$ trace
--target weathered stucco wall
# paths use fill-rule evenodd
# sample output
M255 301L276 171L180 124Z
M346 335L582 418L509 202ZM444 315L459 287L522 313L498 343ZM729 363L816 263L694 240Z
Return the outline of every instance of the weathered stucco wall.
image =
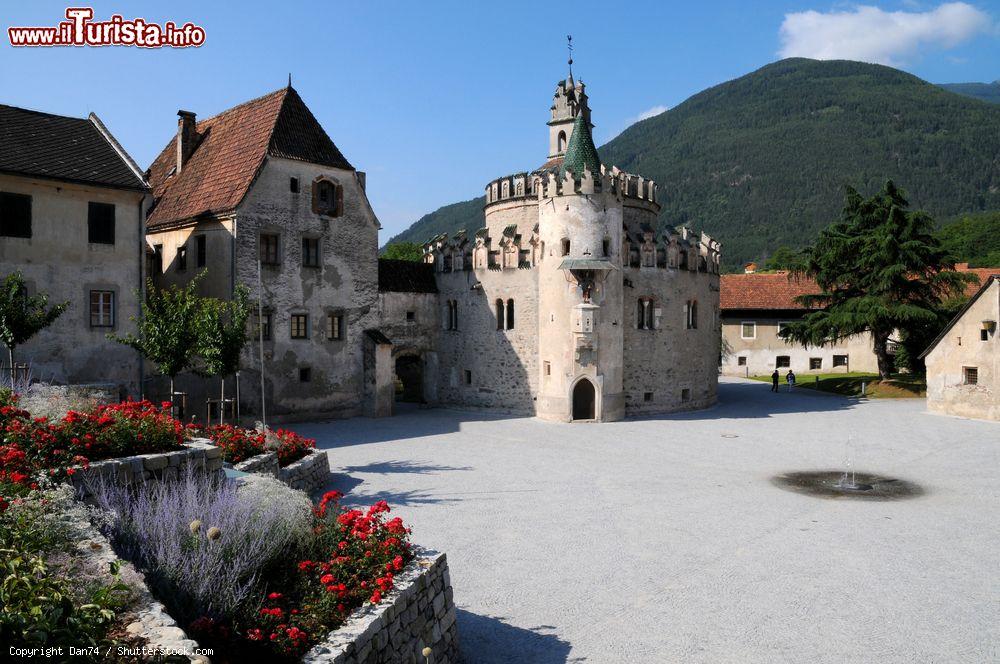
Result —
M719 275L682 269L654 268L625 268L623 277L633 285L625 290L622 318L625 336L624 371L625 404L627 414L645 414L706 407L714 403L717 399L719 343ZM653 298L654 329L638 329L638 298ZM690 301L697 301L697 328L688 330L685 305Z
M739 318L724 317L722 321L723 352L722 357L722 374L731 376L762 375L771 373L776 367L776 357L789 356L791 369L797 374L855 372L877 372L878 368L870 334L857 335L833 345L822 347L811 346L807 347L790 343L778 337L778 326L780 322L793 320L789 318L775 318L764 314ZM756 322L755 337L747 339L742 337L742 322ZM834 366L834 355L847 355L847 366ZM810 359L820 359L820 369L810 369ZM745 365L739 365L741 357L745 358ZM789 368L781 368L783 375Z
M198 293L204 296L226 299L231 296L233 290L232 269L233 243L232 219L200 221L193 226L147 233L147 244L155 251L159 246L161 259L158 273L155 264L149 273L158 287L168 287L174 284L184 285L192 278L204 271L205 275L198 284ZM205 266L198 266L197 243L198 236L205 236ZM182 270L177 258L180 247L186 247L186 267Z
M995 280L963 314L925 358L927 375L927 403L929 411L973 418L1000 420L1000 343L996 327L982 339L983 321L993 321L995 327L1000 325L1000 280ZM965 367L975 367L977 372L976 384L967 384Z
M61 384L102 382L121 385L132 395L139 393L140 357L134 350L106 338L107 333L122 334L135 329L129 318L139 314L139 301L134 292L141 287L143 253L144 193L4 175L0 175L0 191L31 195L32 238L0 237L0 277L19 270L28 283L30 292L47 292L51 303L68 302L70 307L51 326L17 349L15 362L30 363L34 379ZM88 241L88 202L110 203L115 206L115 244L95 244ZM106 327L90 326L90 290L113 291L115 304L113 325ZM0 364L7 365L5 354Z

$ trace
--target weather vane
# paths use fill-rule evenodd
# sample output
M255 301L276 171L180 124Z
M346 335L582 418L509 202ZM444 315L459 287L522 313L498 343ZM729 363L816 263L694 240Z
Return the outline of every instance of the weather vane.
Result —
M572 35L567 35L567 45L569 56L568 62L569 68L569 72L571 78L572 76L572 66L573 62L572 53L573 49L572 40Z

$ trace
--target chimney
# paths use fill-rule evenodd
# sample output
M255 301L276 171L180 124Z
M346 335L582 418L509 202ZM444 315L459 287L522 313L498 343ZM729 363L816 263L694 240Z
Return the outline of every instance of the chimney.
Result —
M179 109L178 114L177 152L176 174L180 174L184 165L188 160L193 152L197 138L196 125L196 114L192 112Z
M752 262L745 264L744 269L745 274L754 274L757 270L757 264Z
M356 171L356 177L360 187L362 191L365 191L366 185L366 173L363 171Z

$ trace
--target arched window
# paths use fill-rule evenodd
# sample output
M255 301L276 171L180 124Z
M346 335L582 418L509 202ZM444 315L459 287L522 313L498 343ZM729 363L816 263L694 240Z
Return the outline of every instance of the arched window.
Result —
M558 152L561 153L565 152L567 140L565 131L560 131L558 135L558 145L557 143Z
M514 329L514 299L507 299L506 320L506 329Z
M697 329L697 320L698 316L697 309L697 300L689 300L686 305L686 325L687 329Z
M497 324L497 330L503 330L505 321L504 316L504 304L503 300L498 298L495 303Z
M562 238L561 243L562 255L565 256L570 253L570 240L567 238Z
M638 299L637 306L637 328L641 330L650 330L654 329L654 312L653 301L649 298L644 297Z

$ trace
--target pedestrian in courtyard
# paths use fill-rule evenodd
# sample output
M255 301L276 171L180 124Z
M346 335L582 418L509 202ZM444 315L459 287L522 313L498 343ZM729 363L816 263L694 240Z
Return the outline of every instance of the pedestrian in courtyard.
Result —
M790 369L786 376L786 381L789 387L789 391L791 392L795 385L796 378L794 372Z
M775 369L771 376L772 380L772 389L771 391L775 393L779 391L779 385L780 375L777 369Z

